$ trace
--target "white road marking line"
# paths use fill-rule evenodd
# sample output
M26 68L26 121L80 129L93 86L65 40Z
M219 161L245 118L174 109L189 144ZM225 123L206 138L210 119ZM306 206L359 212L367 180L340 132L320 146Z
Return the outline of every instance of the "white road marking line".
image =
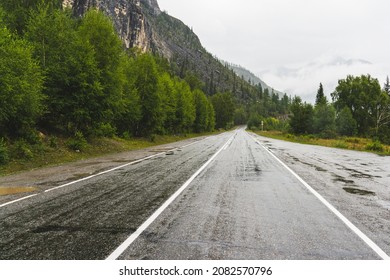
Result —
M373 250L384 260L390 260L390 256L388 255L377 245L351 222L324 198L307 183L297 174L283 162L266 147L264 146L256 139L247 132L250 137L271 155L275 159L284 167L295 177L318 199L332 212L348 227L358 236Z
M194 142L183 146L179 148L177 148L164 152L153 155L122 165L106 171L101 172L97 174L93 175L74 181L70 182L66 184L49 189L44 191L44 193L50 192L59 189L75 184L81 182L85 181L90 179L107 173L112 172L121 168L136 164L143 161L156 157L166 154L167 152L174 151L178 149L182 149L200 142L212 137L213 136L210 136ZM11 204L39 195L37 194L33 194L35 195L30 195L22 198L11 201L0 205L0 208L4 207Z
M221 151L223 151L230 141L233 139L234 135L206 162L206 163L187 180L168 200L161 206L132 234L109 256L108 256L106 260L115 260L120 257L121 254L145 231L159 216L178 196L182 193L199 174L216 158Z
M120 166L113 168L109 170L104 171L97 174L86 177L72 182L46 190L45 191L46 193L49 192L66 187L77 183L91 179L117 170L128 166L133 165L146 160L160 156L165 154L167 152L164 152L160 153L143 158L139 160L134 161ZM174 150L169 150L171 151L175 150L173 149Z
M5 203L0 205L0 208L4 207L11 204L25 200L38 195L39 194L34 194L32 195L31 195L18 199Z

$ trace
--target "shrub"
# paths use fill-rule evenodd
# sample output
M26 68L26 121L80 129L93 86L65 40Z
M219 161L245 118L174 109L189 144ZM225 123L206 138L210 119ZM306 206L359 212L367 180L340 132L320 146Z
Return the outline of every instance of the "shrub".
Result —
M158 135L154 134L151 134L149 138L150 142L155 142L156 140L156 136Z
M382 152L384 151L384 147L379 141L375 141L370 143L366 146L366 149L370 151Z
M336 148L344 149L348 149L348 145L344 142L343 141L339 141L333 146Z
M262 128L261 127L262 117L260 115L256 114L251 114L248 121L248 127L250 130L254 130Z
M347 137L345 140L346 142L355 144L359 144L361 140L359 138L353 137Z
M96 136L101 137L114 137L116 133L116 130L111 124L107 123L108 124L102 124L96 129L95 134Z
M1 138L0 141L0 165L2 165L8 163L9 159L9 155L8 148L3 138Z
M71 139L67 141L67 147L72 150L77 151L82 151L86 148L88 144L82 133L83 132L76 132L74 137Z
M49 139L49 146L52 148L57 148L58 146L58 141L57 137L53 136L52 135Z
M325 139L335 139L337 136L336 132L334 130L330 129L327 129L319 133L319 137Z
M126 140L130 140L132 137L131 133L127 131L126 131L122 133L122 137Z
M34 156L33 151L32 153L31 146L24 140L18 140L13 146L13 150L12 155L16 158L21 159L25 159L29 160L33 158Z

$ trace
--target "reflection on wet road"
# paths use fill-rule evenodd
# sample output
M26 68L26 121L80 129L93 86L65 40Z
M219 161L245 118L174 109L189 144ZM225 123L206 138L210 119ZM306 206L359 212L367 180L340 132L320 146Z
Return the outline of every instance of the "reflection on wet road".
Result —
M214 155L215 157L159 216L127 246L120 255L119 259L379 259L379 255L326 207L243 129L211 137L191 145L116 170L48 193L43 193L24 201L0 208L0 259L105 259L132 234L198 170ZM326 172L324 167L316 172Z

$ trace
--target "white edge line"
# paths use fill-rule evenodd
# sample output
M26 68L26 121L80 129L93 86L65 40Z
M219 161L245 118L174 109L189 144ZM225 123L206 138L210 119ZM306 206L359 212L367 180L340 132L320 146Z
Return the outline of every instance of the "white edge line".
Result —
M112 253L105 260L115 260L120 257L121 254L141 235L159 216L178 196L182 193L199 174L216 158L221 151L223 151L233 137L234 135L206 162L206 163L187 180L168 200L161 206L132 234Z
M88 180L92 178L112 172L125 167L139 163L143 161L157 157L166 154L167 152L176 151L174 150L185 148L210 138L211 137L207 137L202 139L186 145L163 152L156 154L134 161L128 163L99 173L80 179L76 181L70 182L66 184L59 186L46 190L45 191L46 193L49 192L69 186L80 182Z
M182 149L200 142L212 137L213 136L209 136L209 137L204 138L189 144L185 145L181 147L170 150L143 158L111 169L84 178L74 181L70 182L66 184L49 189L44 191L44 193L46 193L59 189L75 184L81 182L85 181L90 179L107 173L112 172L121 168L136 164L143 161L162 155L170 151L174 151L178 149ZM17 202L31 198L38 195L39 194L34 194L25 197L8 202L0 205L0 208L10 205Z
M377 245L351 222L333 206L324 198L307 183L297 174L283 162L267 148L260 143L260 142L247 132L250 137L256 142L264 149L273 157L295 177L318 199L332 212L343 222L357 235L373 250L384 260L390 260L390 256L389 256Z
M163 152L161 153L160 153L143 158L120 166L98 173L94 175L89 176L75 181L70 182L66 184L59 186L46 190L45 191L46 193L49 192L66 187L80 182L88 180L92 178L97 177L104 174L109 173L128 166L133 165L146 160L165 154L167 152Z
M0 208L4 207L11 204L25 200L38 195L39 194L34 194L32 195L26 196L22 198L8 202L0 205Z

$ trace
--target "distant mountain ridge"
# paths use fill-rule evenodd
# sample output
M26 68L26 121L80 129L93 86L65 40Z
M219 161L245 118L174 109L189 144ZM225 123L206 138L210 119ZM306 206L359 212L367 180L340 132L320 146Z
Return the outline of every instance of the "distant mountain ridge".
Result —
M241 77L250 83L254 85L256 85L260 84L263 90L268 89L269 92L272 93L272 91L276 93L280 96L284 95L285 94L280 91L276 90L267 84L257 76L249 70L239 65L238 65L221 60L221 62L228 66L231 69L240 77Z

